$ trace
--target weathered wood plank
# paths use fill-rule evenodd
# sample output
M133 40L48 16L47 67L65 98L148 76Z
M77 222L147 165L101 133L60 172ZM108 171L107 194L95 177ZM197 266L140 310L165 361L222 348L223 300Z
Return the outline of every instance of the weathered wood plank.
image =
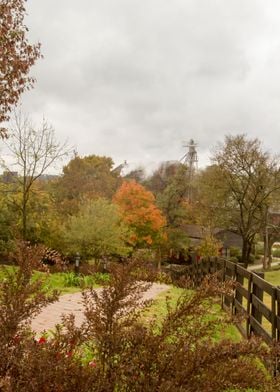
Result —
M230 271L235 271L236 269L237 264L232 262L228 260L227 259L225 264L227 269L232 270Z
M273 318L272 313L272 311L257 297L253 294L252 295L252 303L257 310L270 322L272 323Z
M272 295L274 286L273 286L268 282L263 279L255 274L256 273L252 273L252 278L253 284L260 288L262 290L271 295Z
M241 295L248 300L250 295L247 289L242 286L239 284L237 284L236 288L236 292L237 292Z
M247 337L246 329L240 324L236 324L236 326L239 331L244 338L248 338Z
M254 333L257 335L261 336L267 344L271 344L272 342L272 338L271 336L262 326L251 314L249 318L250 319L250 323L254 330Z
M250 277L252 273L243 267L239 265L237 265L236 268L236 273L241 276L242 276L247 279L249 279L249 277Z
M242 306L242 304L235 298L233 302L234 305L237 311L238 314L238 312L242 313L241 312L245 314L247 314L246 308Z

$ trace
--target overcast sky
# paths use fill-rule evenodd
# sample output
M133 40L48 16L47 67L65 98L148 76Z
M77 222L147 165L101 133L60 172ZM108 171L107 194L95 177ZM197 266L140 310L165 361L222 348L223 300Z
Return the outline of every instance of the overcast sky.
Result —
M258 137L271 152L278 153L280 143L280 4L279 0L57 0L28 0L26 24L29 28L31 41L41 41L44 59L39 61L30 73L38 79L35 88L23 96L23 104L26 111L37 121L44 115L53 125L60 140L67 138L82 156L92 154L111 156L117 165L125 160L132 164L143 163L150 165L159 161L180 159L184 154L182 143L192 138L198 143L199 166L206 165L211 148L227 134L247 133L251 137Z

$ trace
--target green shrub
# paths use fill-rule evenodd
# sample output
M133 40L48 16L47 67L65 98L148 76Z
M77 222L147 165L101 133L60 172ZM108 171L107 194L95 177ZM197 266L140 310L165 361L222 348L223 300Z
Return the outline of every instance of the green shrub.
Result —
M272 251L272 256L275 257L280 258L280 248L276 247L278 248L273 248Z
M230 247L230 257L234 257L235 258L239 261L241 257L241 249L237 247Z
M65 274L63 278L63 282L65 287L79 287L80 285L80 276L73 272L69 272Z
M256 256L263 256L264 252L264 246L263 242L257 242L255 246L255 252Z
M93 274L85 275L79 275L73 272L69 272L65 274L63 278L63 282L65 287L81 287L82 289L89 288L95 285L103 285L108 283L110 279L110 275L107 273L103 273L97 272Z
M85 275L80 277L80 281L79 283L81 288L89 288L95 285L100 285L102 286L108 284L108 283L110 279L110 275L107 273L96 272L96 273L89 275Z

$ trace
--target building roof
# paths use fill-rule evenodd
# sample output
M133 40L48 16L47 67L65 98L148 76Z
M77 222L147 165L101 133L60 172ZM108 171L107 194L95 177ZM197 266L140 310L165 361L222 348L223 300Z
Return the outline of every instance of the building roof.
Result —
M222 228L214 228L211 233L214 237L222 242L224 248L235 247L242 248L242 237L237 233L228 229ZM195 225L183 225L183 229L190 239L191 245L198 245L202 239L204 239L209 233L209 229L201 225Z

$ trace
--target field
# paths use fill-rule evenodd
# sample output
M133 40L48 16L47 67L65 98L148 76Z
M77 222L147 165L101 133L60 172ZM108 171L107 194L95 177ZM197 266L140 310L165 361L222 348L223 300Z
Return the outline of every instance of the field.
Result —
M280 269L276 269L268 272L265 272L265 280L266 280L275 286L280 286Z

